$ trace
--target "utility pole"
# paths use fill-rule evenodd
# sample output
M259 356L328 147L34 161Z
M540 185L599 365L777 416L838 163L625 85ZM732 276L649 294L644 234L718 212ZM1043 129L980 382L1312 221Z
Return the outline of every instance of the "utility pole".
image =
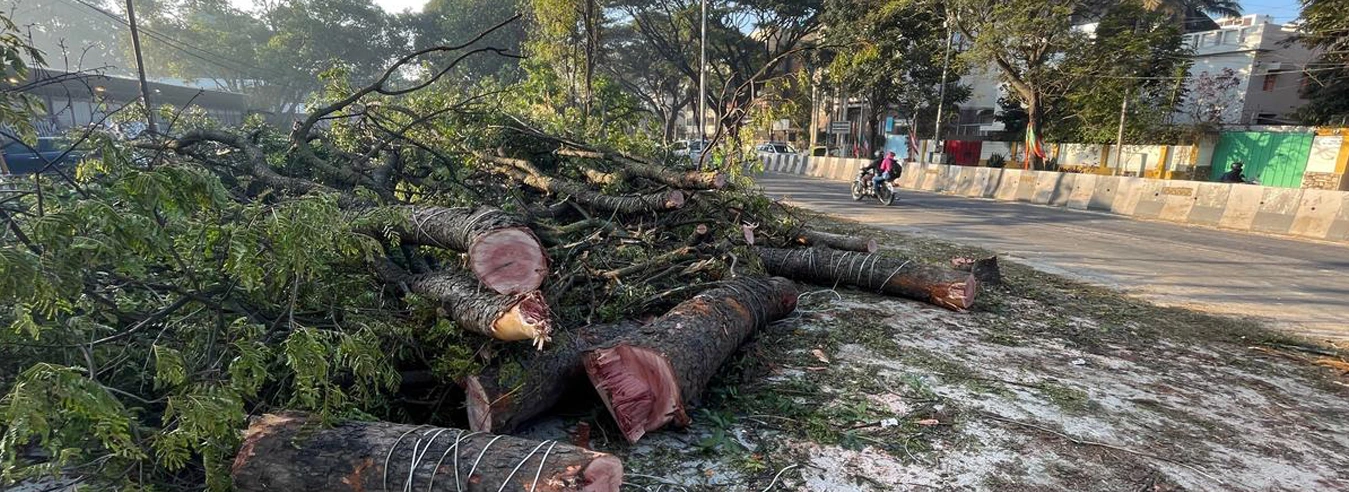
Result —
M126 0L126 7L133 44L133 48L138 70L140 89L143 103L145 107L147 122L147 128L150 134L157 134L157 130L154 115L153 107L150 96L150 89L147 82L141 46L134 8L133 0Z
M1119 168L1121 173L1124 172L1122 159L1122 142L1124 134L1124 127L1126 119L1126 115L1130 91L1126 90L1121 106L1115 154L1116 167Z
M944 108L944 97L948 72L950 54L952 46L953 35L950 26L949 18L944 22L947 29L947 35L941 80L939 91L939 101L933 139L934 145L939 144L940 140L943 114Z
M706 121L705 117L706 105L706 75L707 57L706 53L707 31L707 0L701 0L701 7L700 61L699 74L699 97L698 122L700 138L705 141L707 137L706 132Z

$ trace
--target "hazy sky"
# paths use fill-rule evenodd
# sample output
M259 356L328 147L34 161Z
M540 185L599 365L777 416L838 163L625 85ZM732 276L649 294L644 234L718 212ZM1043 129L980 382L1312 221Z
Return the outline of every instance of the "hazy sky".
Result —
M410 9L415 10L420 10L427 0L372 0L378 5L387 11L394 12L399 12ZM229 0L237 7L251 10L254 6L256 0Z

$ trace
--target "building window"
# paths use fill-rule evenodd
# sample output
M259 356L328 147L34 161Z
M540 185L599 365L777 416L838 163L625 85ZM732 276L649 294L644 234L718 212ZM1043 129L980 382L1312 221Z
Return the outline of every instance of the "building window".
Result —
M1273 91L1276 87L1278 75L1277 73L1268 73L1264 80L1263 87L1263 91L1268 92Z

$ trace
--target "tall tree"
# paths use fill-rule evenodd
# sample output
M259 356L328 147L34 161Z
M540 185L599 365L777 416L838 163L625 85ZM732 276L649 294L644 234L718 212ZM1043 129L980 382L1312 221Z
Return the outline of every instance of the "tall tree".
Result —
M865 135L871 137L873 149L882 144L876 129L882 113L893 108L905 117L911 126L934 121L937 100L944 96L946 107L952 109L968 97L969 90L958 83L962 71L957 63L947 74L946 91L942 90L943 59L947 35L941 3L929 0L872 0L858 1L830 0L826 5L824 40L827 45L841 47L824 53L832 59L828 66L829 78L846 93L864 96L872 110L867 112Z
M522 3L512 0L429 0L419 13L403 14L401 21L413 37L413 49L419 49L440 45L452 45L474 37L486 26L510 18L521 11ZM520 75L518 60L500 57L474 57L457 64L456 69L470 79L492 75L511 80L517 79ZM500 48L511 53L522 53L527 36L525 23L517 22L493 32L482 40L482 44Z
M104 0L59 1L43 0L8 0L3 7L16 25L15 35L32 42L33 46L47 55L47 62L54 68L74 71L84 69L107 68L110 73L131 74L135 65L125 55L121 48L126 27L98 11L109 7Z
M1320 58L1307 68L1308 83L1305 87L1303 95L1311 101L1299 110L1298 116L1307 124L1346 124L1349 120L1349 0L1302 0L1302 42L1309 47L1320 50Z

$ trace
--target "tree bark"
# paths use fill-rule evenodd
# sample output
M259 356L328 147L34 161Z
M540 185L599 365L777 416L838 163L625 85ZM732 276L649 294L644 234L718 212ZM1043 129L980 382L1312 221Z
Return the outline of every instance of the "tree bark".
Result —
M685 194L678 189L633 196L611 196L600 193L583 184L569 180L543 175L527 160L483 155L483 159L498 165L497 170L507 174L524 184L543 192L569 196L577 202L602 211L623 214L638 214L677 209L683 206L686 201Z
M797 293L794 283L783 278L741 277L684 302L650 324L585 353L582 358L587 375L627 439L634 443L647 432L658 429L671 422L681 426L690 423L686 408L695 403L719 368L754 332L771 322L782 318L795 309Z
M549 272L549 259L545 250L533 232L519 219L494 207L456 208L429 206L394 206L375 209L365 214L357 230L365 234L380 238L388 234L397 235L402 243L433 246L466 253L469 268L483 285L498 293L511 295L531 292L539 289Z
M376 262L374 269L378 277L386 283L401 285L408 291L440 301L461 329L479 333L504 341L532 340L533 345L540 348L549 340L552 328L551 312L541 293L537 291L516 295L503 295L481 290L476 279L467 275L447 270L413 276L387 259Z
M836 251L822 248L784 249L760 247L758 252L766 270L773 274L824 285L848 285L880 293L915 299L957 311L965 310L972 306L977 289L978 282L973 275L948 268L924 265L909 259L854 252Z
M524 492L618 492L622 478L622 465L618 457L548 440L542 442L506 436L495 436L450 428L404 425L382 422L348 422L324 429L299 414L269 415L257 419L247 431L232 468L234 488L241 492L281 491L342 492L409 490L483 492L513 491Z
M878 250L878 242L873 238L850 236L803 229L794 236L793 241L800 244L810 246L822 246L838 250L855 251L860 252L873 253Z
M582 353L601 343L611 340L626 332L635 330L639 325L633 322L591 325L560 334L547 350L526 356L523 360L507 361L485 369L476 375L465 378L461 383L466 392L470 430L484 432L511 433L522 424L553 407L562 397L583 382Z

